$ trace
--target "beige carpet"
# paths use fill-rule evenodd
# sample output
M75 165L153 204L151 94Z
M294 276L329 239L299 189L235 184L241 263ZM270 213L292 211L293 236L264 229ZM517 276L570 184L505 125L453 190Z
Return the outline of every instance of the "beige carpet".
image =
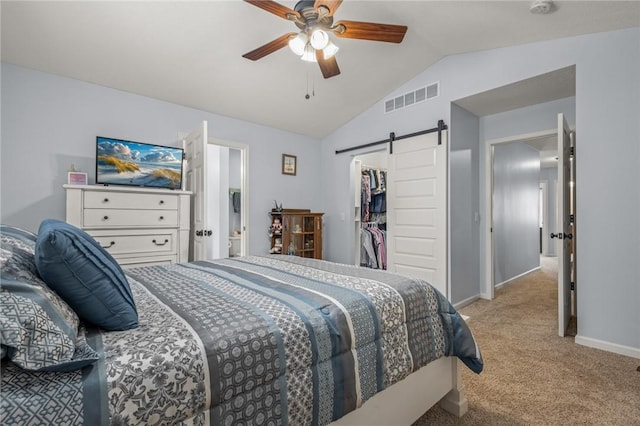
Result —
M543 263L541 271L534 272L498 290L493 301L479 300L459 311L471 317L469 324L480 347L485 361L485 370L480 375L476 375L463 366L463 380L470 410L460 420L436 406L419 419L413 426L440 425L640 425L640 360L590 348L575 344L572 337L560 338L557 331L557 284L552 265Z

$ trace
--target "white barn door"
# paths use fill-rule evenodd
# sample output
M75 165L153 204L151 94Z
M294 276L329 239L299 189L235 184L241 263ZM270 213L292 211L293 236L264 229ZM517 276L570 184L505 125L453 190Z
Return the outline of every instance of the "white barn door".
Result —
M192 191L191 206L191 233L189 255L190 261L204 260L208 258L207 235L209 231L209 226L206 211L208 204L208 194L206 174L207 166L207 145L208 141L207 130L207 123L205 120L201 126L196 129L183 138L183 147L185 151L186 161L186 190Z
M426 280L448 298L447 287L447 178L446 174L447 154L447 131L442 131L441 138L442 143L438 145L438 132L430 133L394 142L393 152L389 157L387 192L387 248L388 270Z

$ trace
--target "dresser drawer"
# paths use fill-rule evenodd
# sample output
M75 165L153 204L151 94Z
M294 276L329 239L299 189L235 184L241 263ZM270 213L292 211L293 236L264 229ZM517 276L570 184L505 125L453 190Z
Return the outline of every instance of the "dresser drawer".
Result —
M83 222L85 228L133 227L178 227L178 212L173 210L138 210L116 209L85 209L83 213Z
M178 196L167 194L131 193L119 193L102 191L86 191L84 194L84 209L123 209L156 210L178 210Z
M177 232L172 230L164 231L153 230L147 233L139 231L133 232L128 230L127 234L122 234L103 232L89 232L98 243L116 258L126 255L149 255L166 253L167 254L175 254L176 250Z
M123 269L128 269L146 266L165 265L178 262L176 256L147 256L145 257L124 257L126 258L115 257L116 260Z

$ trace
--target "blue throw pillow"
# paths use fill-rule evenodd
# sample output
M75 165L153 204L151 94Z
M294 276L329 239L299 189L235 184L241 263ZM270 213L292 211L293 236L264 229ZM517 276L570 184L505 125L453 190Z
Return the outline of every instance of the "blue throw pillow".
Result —
M125 330L137 327L138 317L133 296L123 271L114 259L87 233L74 226L55 219L48 219L41 222L35 249L35 257L37 269L42 279L66 301L82 319L106 330Z

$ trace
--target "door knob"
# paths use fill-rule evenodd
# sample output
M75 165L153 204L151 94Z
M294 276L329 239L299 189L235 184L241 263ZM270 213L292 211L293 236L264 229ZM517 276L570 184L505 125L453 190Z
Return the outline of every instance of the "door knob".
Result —
M567 234L564 234L564 238L567 239L571 239L573 238L573 234L571 233Z
M203 231L201 230L196 230L195 232L196 236L203 236Z

